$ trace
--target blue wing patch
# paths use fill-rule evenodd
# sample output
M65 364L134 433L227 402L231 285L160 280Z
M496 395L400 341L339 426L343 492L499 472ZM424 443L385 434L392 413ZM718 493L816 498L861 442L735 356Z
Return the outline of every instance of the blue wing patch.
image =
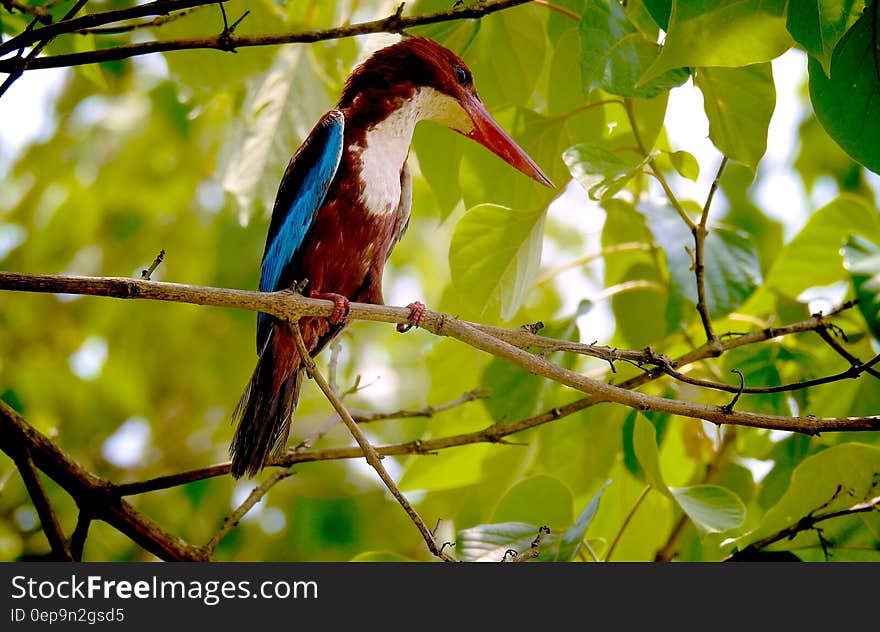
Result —
M260 291L268 292L285 289L292 280L285 278L285 272L294 261L316 214L323 204L340 162L343 147L344 117L341 111L331 110L318 123L292 158L282 179L276 198L261 267ZM268 337L272 318L261 312L258 316L258 353Z

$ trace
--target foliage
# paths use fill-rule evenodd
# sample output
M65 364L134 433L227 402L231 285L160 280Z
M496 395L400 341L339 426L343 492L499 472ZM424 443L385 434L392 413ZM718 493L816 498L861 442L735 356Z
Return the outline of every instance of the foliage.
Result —
M729 405L741 374L747 388L776 387L837 374L877 355L880 229L876 201L880 138L877 2L557 0L411 29L451 47L468 62L485 106L560 188L550 193L473 143L440 127L419 126L410 160L414 175L413 220L386 269L386 302L401 306L418 297L434 310L482 323L510 327L542 321L544 336L680 357L717 334L716 342L808 319L812 312L858 297L859 306L834 316L833 326L741 346L680 369L690 378L728 384L733 394L654 374L639 387L645 394L719 407ZM162 248L167 253L153 280L255 290L269 211L286 162L320 115L333 104L350 69L370 51L395 39L378 33L305 44L169 52L65 69L49 130L10 160L0 194L0 268L13 271L138 277ZM680 560L720 560L818 513L843 509L878 497L878 434L828 431L814 436L756 427L724 426L607 403L587 406L494 443L478 443L382 460L426 521L450 520L459 559L500 559L508 548L522 552L548 524L538 560L652 560L665 550ZM230 416L255 362L253 312L173 304L3 292L0 315L0 398L86 468L117 483L140 480L224 461L231 433ZM332 370L350 408L369 413L443 405L477 388L490 389L488 399L461 403L429 417L382 420L363 425L374 445L440 438L512 423L583 400L582 394L452 340L415 330L402 337L386 324L355 322L348 329L332 369L329 351L318 357L320 371ZM218 544L217 560L430 560L415 528L361 458L299 464ZM128 498L138 509L187 542L205 543L258 482L218 477ZM771 207L760 193L773 176L765 161L780 84L774 60L788 50L809 73L800 94L799 154L783 167L808 202L805 219ZM303 31L392 16L399 2L342 0L335 2L229 1L224 8L239 35ZM852 378L785 392L742 392L734 409L798 418L876 415L880 410L880 377L870 366ZM880 516L875 510L836 518L767 546L811 560L878 560ZM0 560L31 559L50 551L30 499L11 459L0 455ZM217 35L224 22L215 4L148 28L58 36L42 52L57 55L139 41ZM669 93L695 87L701 95L716 160L699 159L663 126L674 113ZM546 350L544 356L565 367L616 384L645 377L639 364ZM121 534L101 523L92 526L83 557L88 560L153 559ZM314 384L307 383L294 423L290 447L325 426L333 411ZM75 530L77 507L59 486L44 482L65 534ZM705 211L707 232L700 259L711 332L700 319L694 231ZM22 33L31 16L0 7L0 30L9 37ZM406 16L450 9L451 0L408 1ZM335 424L316 448L354 445L343 425ZM29 116L15 85L0 99L21 105L16 116ZM134 4L110 0L85 8L97 12ZM68 0L48 9L56 21L72 5ZM706 202L715 173L721 180L711 208Z

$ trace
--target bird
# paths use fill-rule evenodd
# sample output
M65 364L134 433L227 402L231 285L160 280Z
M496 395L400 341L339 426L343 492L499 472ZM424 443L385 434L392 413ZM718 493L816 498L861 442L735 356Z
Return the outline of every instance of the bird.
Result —
M333 301L333 311L328 317L306 317L293 324L265 313L257 313L257 364L231 417L237 424L229 450L232 477L253 476L285 448L305 369L292 327L298 327L306 349L313 358L344 328L350 302L383 304L382 280L385 263L409 225L413 184L407 162L414 129L421 120L442 124L484 146L516 169L541 184L553 188L552 182L490 115L478 95L471 70L456 53L425 37L408 37L374 52L350 73L336 106L322 116L291 158L277 190L261 263L259 289L264 293L294 288L305 296ZM409 320L397 328L402 332L422 323L427 309L419 300L409 304Z

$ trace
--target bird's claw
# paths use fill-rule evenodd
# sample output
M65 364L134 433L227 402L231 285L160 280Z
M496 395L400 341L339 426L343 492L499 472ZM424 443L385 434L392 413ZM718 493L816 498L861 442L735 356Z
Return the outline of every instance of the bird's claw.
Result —
M334 309L326 319L333 325L339 324L348 314L350 310L350 302L345 296L334 293L327 293L315 292L310 294L310 298L329 300L334 303Z
M426 306L421 301L416 301L406 306L410 311L407 323L399 323L397 326L397 332L404 333L408 331L413 327L420 327L424 320L427 312Z

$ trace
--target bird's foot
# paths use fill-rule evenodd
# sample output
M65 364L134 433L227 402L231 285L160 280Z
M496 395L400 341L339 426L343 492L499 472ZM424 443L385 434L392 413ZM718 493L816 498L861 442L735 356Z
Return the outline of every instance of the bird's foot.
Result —
M328 300L334 302L334 309L326 319L333 325L339 324L348 314L350 309L349 299L342 295L334 293L312 292L308 295L312 298Z
M426 306L421 301L416 301L406 306L410 311L407 323L399 323L397 326L397 332L404 333L410 330L413 326L418 327L421 325L425 318L427 310Z

